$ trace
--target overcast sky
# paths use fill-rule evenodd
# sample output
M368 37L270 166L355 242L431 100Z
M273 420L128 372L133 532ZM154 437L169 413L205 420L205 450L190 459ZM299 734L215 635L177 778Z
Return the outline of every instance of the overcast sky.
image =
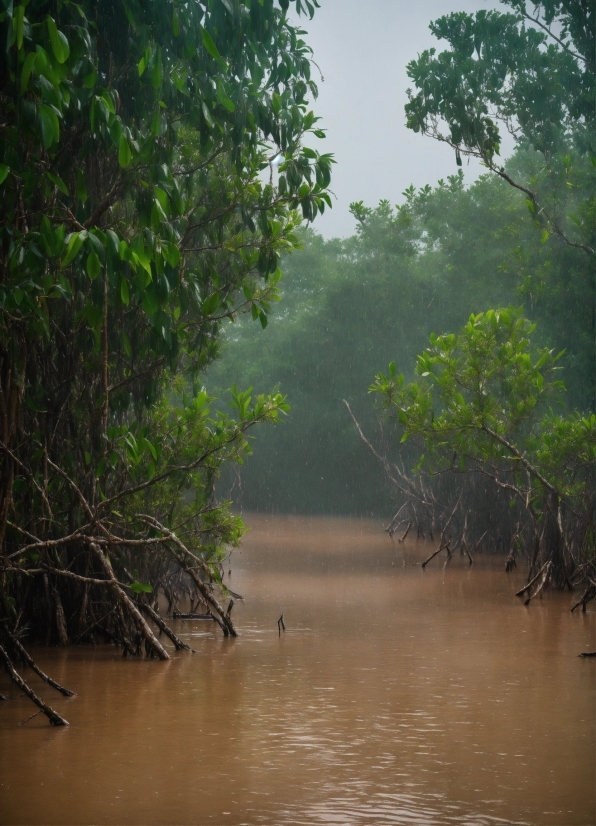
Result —
M395 203L401 201L401 194L411 183L418 187L435 182L457 171L453 150L414 133L405 128L404 106L407 100L406 91L410 84L406 74L406 64L426 48L444 43L433 38L428 28L430 21L450 12L504 7L494 0L418 0L411 2L396 0L320 0L321 7L310 22L302 18L302 25L308 32L307 40L324 75L324 82L318 82L320 94L313 109L322 117L321 126L327 130L327 140L311 142L313 148L334 153L336 160L331 188L336 196L333 209L315 220L315 228L326 237L351 235L356 224L349 212L349 203L362 200L373 207L383 198ZM470 182L482 171L478 164L464 160L464 174Z

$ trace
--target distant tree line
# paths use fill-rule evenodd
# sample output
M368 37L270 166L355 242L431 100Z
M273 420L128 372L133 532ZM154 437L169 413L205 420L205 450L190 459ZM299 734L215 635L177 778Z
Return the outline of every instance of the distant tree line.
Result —
M287 298L297 310L279 320L265 349L241 329L218 370L239 371L257 387L276 378L293 403L294 422L270 436L256 461L240 476L243 506L312 512L386 513L391 500L405 508L400 520L428 536L439 532L449 557L454 546L468 549L484 539L488 547L509 550L509 568L522 549L529 555L530 599L550 581L562 587L593 577L596 444L594 330L595 286L595 147L594 6L582 0L530 4L520 0L504 0L508 12L453 13L430 24L434 35L449 45L445 51L428 50L407 67L414 85L406 109L409 128L453 146L457 167L467 154L481 159L488 173L466 189L461 171L434 188L408 189L395 209L388 201L373 209L360 202L351 206L358 227L352 239L325 242L311 234L302 237L305 248L286 268L294 271ZM392 354L389 372L379 372L370 390L378 395L384 415L378 420L364 402L374 365L383 363ZM506 163L499 158L503 127L516 138L516 151Z

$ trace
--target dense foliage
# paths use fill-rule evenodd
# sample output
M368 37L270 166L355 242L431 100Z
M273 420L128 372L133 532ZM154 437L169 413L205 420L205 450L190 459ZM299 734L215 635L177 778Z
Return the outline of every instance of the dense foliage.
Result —
M387 428L381 429L366 394L374 374L394 359L410 378L417 354L425 348L429 334L459 329L472 313L511 304L524 307L525 313L537 323L536 344L566 352L559 365L567 390L560 403L585 412L592 410L594 386L594 275L589 256L554 236L543 242L542 233L519 194L502 179L487 174L467 188L461 173L431 189L407 190L397 208L384 201L376 209L353 204L358 230L350 239L325 241L311 232L301 235L304 250L290 256L284 266L283 298L262 338L245 323L229 329L222 359L210 367L210 381L224 387L228 381L245 381L261 391L277 382L292 404L292 414L283 426L266 435L250 463L240 473L241 491L235 482L234 494L245 507L321 512L388 514L394 493L386 488L383 471L362 445L341 399L348 400L366 432L387 447L392 438ZM519 150L505 168L527 176L540 160L534 152ZM571 196L566 208L574 209Z
M326 244L309 239L312 273L303 277L304 291L298 302L316 307L314 314L302 316L301 328L285 320L276 350L281 386L301 403L301 421L285 441L294 460L270 482L270 502L277 504L283 491L289 493L284 503L307 509L352 509L357 502L365 511L378 504L378 477L362 472L364 444L392 484L408 519L422 533L441 531L441 548L480 542L485 536L490 547L510 547L509 570L520 547L529 551L531 578L538 566L542 580L530 590L530 600L550 581L571 587L575 581L593 577L595 438L594 323L595 143L594 5L581 0L503 0L508 12L453 13L430 24L432 33L449 47L444 51L428 50L407 66L415 86L406 107L408 128L452 145L458 167L466 154L480 158L489 173L466 191L460 174L434 189L409 190L396 210L384 202L375 211L361 203L351 205L359 226L355 238ZM417 381L408 381L392 361L388 375L378 374L371 390L381 395L386 416L371 445L371 416L343 409L339 401L362 398L364 367L391 349L402 367L414 362L429 333L431 345L417 359ZM499 161L503 127L515 138L516 151L506 164ZM545 349L533 355L525 313L538 322L537 343ZM560 349L565 384L548 378ZM545 400L556 388L560 391L553 408L545 410ZM248 472L246 504L257 503ZM329 496L325 475L337 481ZM524 309L487 310L522 303ZM304 464L315 453L315 471Z
M501 0L512 11L480 11L475 14L456 13L440 18L430 25L432 33L450 47L444 51L427 50L408 65L408 74L417 89L410 92L406 111L408 127L453 146L459 166L463 155L476 155L492 171L525 194L528 207L546 239L553 233L593 257L596 205L592 176L585 172L596 156L596 9L590 0ZM501 129L507 130L519 145L532 146L542 160L531 175L520 175L504 169L498 158L502 140ZM568 188L574 190L575 210L563 214L559 200Z
M401 441L414 440L421 451L417 469L436 476L446 472L455 477L460 499L465 491L457 474L488 476L495 492L503 492L514 513L518 540L525 532L533 550L530 566L530 577L537 566L550 572L545 576L560 586L569 585L583 573L582 562L594 552L594 482L596 466L596 414L563 416L552 407L565 385L558 377L560 356L547 348L536 350L529 342L535 328L520 312L510 308L473 315L459 333L430 337L430 346L417 358L415 382L408 382L391 362L388 375L378 374L370 390L380 395L385 413L395 418L402 432ZM476 491L472 487L462 505L477 524L480 508ZM480 522L475 536L467 536L475 542L487 523Z
M204 601L226 633L235 633L232 621L216 601L211 582L221 580L218 562L223 549L241 535L242 524L214 499L214 483L223 462L240 459L247 448L245 432L259 421L275 421L288 409L280 394L258 396L232 391L233 415L209 412L211 400L200 385L200 372L216 354L221 323L247 311L265 327L271 301L278 299L279 255L295 245L295 226L326 208L331 159L308 146L308 138L324 137L307 100L318 92L310 74L310 51L287 13L313 13L315 2L255 0L53 2L0 0L0 500L0 615L14 628L28 624L31 635L58 642L111 638L133 653L144 640L149 653L167 657L136 605L148 613L159 588L175 599L185 589ZM271 182L273 157L281 161L275 187Z

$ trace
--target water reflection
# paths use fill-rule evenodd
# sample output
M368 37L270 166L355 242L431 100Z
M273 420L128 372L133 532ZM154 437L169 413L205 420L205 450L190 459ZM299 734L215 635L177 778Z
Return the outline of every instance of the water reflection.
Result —
M577 652L594 647L594 614L569 615L569 595L553 594L525 609L513 595L517 583L491 562L480 560L470 570L456 558L448 569L415 567L427 548L392 543L371 521L252 517L254 529L232 561L231 587L247 598L233 608L242 637L225 641L206 623L175 623L198 653L177 655L168 663L123 660L110 649L39 652L40 663L79 694L71 700L51 698L72 725L66 731L53 730L39 717L19 729L15 724L30 714L28 702L15 696L0 708L0 823L255 824L439 824L581 826L594 824L594 663L578 659ZM277 619L283 610L289 632L278 636Z

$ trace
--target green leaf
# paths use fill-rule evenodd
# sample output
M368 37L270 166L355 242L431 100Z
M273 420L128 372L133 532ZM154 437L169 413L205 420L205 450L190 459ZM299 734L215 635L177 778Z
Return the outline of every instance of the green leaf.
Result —
M74 259L80 250L88 233L78 232L74 232L70 237L66 247L66 254L62 262L62 266L65 267L69 265Z
M84 175L81 169L78 167L76 174L76 192L78 200L85 204L88 197Z
M54 109L47 105L43 104L39 107L40 124L41 128L42 142L45 149L49 149L53 144L58 142L59 138L59 124L57 116Z
M152 85L155 90L158 90L161 86L163 79L163 69L161 57L161 52L162 51L158 50L154 63L152 74Z
M138 582L134 582L130 584L130 588L135 594L146 593L153 593L153 588L151 585Z
M103 91L100 96L106 108L110 114L115 114L116 111L114 103L111 96L107 91Z
M27 89L31 74L35 65L37 57L37 52L31 52L25 59L21 73L21 78L20 89L22 95Z
M207 51L214 59L218 61L222 61L222 58L209 32L205 28L201 27L201 32L203 45Z
M126 16L132 28L136 31L137 27L137 24L127 3L123 1L123 4Z
M53 173L47 171L46 175L52 183L54 183L57 187L64 195L68 196L69 194L67 186L61 178Z
M65 35L57 29L56 25L52 17L48 16L46 20L53 54L59 64L65 63L68 58L70 53L70 49L68 41Z
M202 101L201 104L203 114L206 122L210 129L215 126L215 122L208 107L204 101Z
M2 185L6 179L10 171L8 166L4 164L0 164L0 185Z
M219 306L219 295L216 291L206 299L203 303L201 308L203 315L208 316L212 314Z
M161 248L163 257L168 264L172 267L176 267L180 261L180 252L176 244L168 242L162 243Z
M122 329L122 337L123 347L124 351L128 358L132 358L132 349L131 345L130 340L126 332Z
M154 285L150 284L144 292L142 300L142 307L144 312L149 316L154 316L159 311L160 307L159 301L154 289Z
M120 289L120 296L123 304L128 305L130 301L130 296L128 280L123 276L121 280Z
M14 12L14 23L17 49L20 50L23 44L24 30L24 17L25 5L19 5Z
M101 263L99 257L95 251L91 251L88 256L86 266L87 274L91 280L95 280L99 275L101 271Z
M217 81L217 98L221 105L222 105L230 112L234 112L236 108L235 104L228 96L222 83Z
M118 157L119 165L123 168L127 168L130 164L132 159L132 155L130 147L126 137L123 133L120 137L119 144Z
M95 86L97 79L97 74L95 70L84 76L83 81L84 86L89 89L93 88Z

